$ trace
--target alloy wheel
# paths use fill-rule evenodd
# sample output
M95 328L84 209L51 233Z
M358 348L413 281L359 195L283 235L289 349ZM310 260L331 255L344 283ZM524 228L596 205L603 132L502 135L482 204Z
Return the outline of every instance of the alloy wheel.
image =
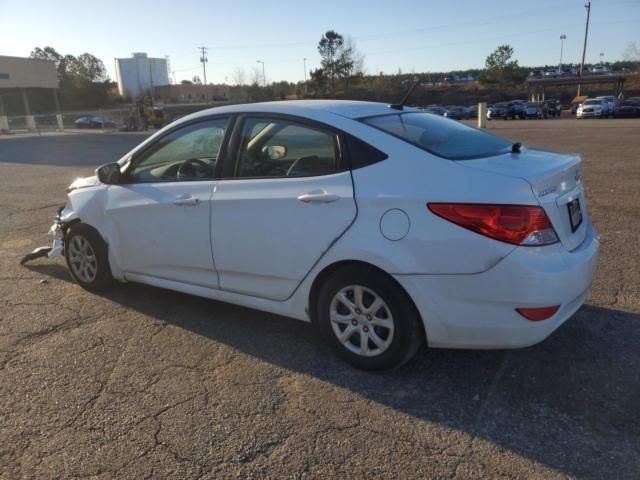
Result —
M381 296L369 288L359 285L349 285L338 291L333 297L330 307L330 319L333 332L342 345L350 351L358 355L369 357L380 355L388 349L393 339L395 327L393 316L389 307Z
M74 274L82 283L91 283L96 277L98 266L97 258L93 248L88 240L83 235L74 235L71 239L69 245L69 263Z

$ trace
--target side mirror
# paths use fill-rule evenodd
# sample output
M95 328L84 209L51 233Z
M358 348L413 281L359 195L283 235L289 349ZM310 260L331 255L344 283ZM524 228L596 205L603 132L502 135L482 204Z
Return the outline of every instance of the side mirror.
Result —
M263 147L262 152L267 154L268 157L272 160L279 160L285 158L287 154L287 147L282 145L276 145L272 146L267 146Z
M101 166L96 169L96 175L99 181L105 184L110 185L119 183L121 179L121 174L120 165L117 163L110 163Z

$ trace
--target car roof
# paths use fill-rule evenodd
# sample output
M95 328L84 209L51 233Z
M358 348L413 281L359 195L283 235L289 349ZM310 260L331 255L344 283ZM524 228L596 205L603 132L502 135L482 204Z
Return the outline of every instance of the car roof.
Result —
M313 118L320 112L327 112L352 119L398 112L391 109L388 104L374 102L339 100L291 100L230 105L206 109L189 116L192 119L215 114L236 113L264 113L287 114ZM413 108L405 107L406 111L418 111Z

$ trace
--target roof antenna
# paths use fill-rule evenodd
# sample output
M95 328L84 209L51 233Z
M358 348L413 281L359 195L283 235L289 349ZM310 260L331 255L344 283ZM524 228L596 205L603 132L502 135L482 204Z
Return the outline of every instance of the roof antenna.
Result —
M398 104L390 104L389 107L390 108L398 110L403 110L403 108L406 102L420 83L422 82L422 78L417 78L413 84Z

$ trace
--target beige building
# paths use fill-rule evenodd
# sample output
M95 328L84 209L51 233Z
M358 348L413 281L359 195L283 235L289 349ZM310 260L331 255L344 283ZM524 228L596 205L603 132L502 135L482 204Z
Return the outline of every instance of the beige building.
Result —
M35 131L36 125L29 101L29 93L35 89L49 89L54 97L56 107L58 127L62 130L62 118L57 98L58 78L55 64L51 61L27 58L4 56L0 56L0 131L7 131L9 126L3 103L3 94L12 93L19 91L22 98L27 127Z

